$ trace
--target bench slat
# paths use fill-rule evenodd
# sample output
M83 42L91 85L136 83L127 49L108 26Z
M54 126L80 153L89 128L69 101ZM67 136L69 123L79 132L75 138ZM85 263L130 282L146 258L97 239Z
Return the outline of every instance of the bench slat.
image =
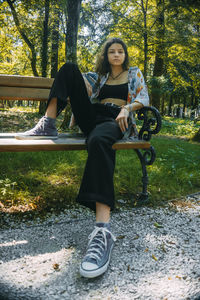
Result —
M0 86L4 86L5 87L9 86L14 87L28 87L39 88L50 89L52 85L54 79L53 78L35 77L28 76L8 75L4 75L0 74Z
M0 141L0 152L13 152L42 151L54 151L77 150L86 150L85 139L83 138L60 138L56 140L18 140L14 138L1 138ZM113 149L117 150L124 149L146 149L150 148L150 143L148 142L143 141L127 142L123 141L119 141L113 145Z
M43 101L47 101L49 94L49 89L40 89L17 87L6 87L0 86L0 99L3 100L30 100Z
M59 151L70 150L85 150L86 146L84 142L84 139L80 140L81 139L75 140L77 139L68 139L46 140L18 140L14 138L15 139L0 139L0 152L12 152L41 151L56 151L61 150Z
M148 142L142 140L138 140L133 142L125 141L120 141L114 144L112 148L116 150L134 149L149 149L151 146L152 145Z

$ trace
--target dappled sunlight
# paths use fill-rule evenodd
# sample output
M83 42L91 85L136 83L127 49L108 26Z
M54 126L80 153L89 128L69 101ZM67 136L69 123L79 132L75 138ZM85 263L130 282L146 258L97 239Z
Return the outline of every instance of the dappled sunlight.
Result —
M38 103L33 103L33 105L31 106L16 106L9 108L9 111L13 113L14 112L22 112L24 114L34 113L38 113L38 107L39 107ZM28 100L27 102L24 102L28 104Z
M109 269L104 275L93 280L89 280L81 277L78 271L86 244L88 234L93 221L88 219L88 214L84 215L80 214L81 218L77 217L75 223L72 214L69 219L65 214L61 215L58 223L54 216L53 224L46 226L34 226L21 230L5 231L1 241L3 245L4 261L0 262L0 280L5 288L21 293L29 293L33 296L36 291L45 297L57 296L61 299L70 299L74 297L82 299L113 299L117 300L142 299L180 299L191 296L199 285L199 268L198 264L199 258L197 230L199 218L195 218L193 210L183 211L179 214L167 208L163 209L151 209L145 208L114 214L112 215L113 231L118 239L114 248ZM14 240L19 236L17 246ZM190 212L190 216L186 215Z
M66 185L66 186L73 183L73 179L69 177L56 175L52 174L53 175L48 176L48 183L49 183L55 186L62 185Z
M162 126L161 131L157 134L160 135L164 135L173 137L184 138L191 138L192 135L196 132L197 132L199 128L199 124L194 122L194 121L189 119L185 119L170 117L164 116L162 120Z
M26 244L29 242L27 240L17 241L13 240L12 242L5 242L1 244L0 243L0 247L7 247L19 245Z
M169 294L178 293L182 299L189 290L189 285L185 279L185 273L183 269L181 273L180 270L177 275L176 275L172 273L165 274L165 271L161 272L152 273L147 275L144 275L139 281L137 287L137 293L141 294L146 297L151 297L151 299L161 299Z
M155 247L162 246L164 241L166 241L167 238L168 244L172 245L174 244L175 246L178 242L177 238L175 238L175 237L168 234L169 235L159 235L158 237L158 234L152 234L148 233L144 238L144 242L145 241L149 243L151 243L151 245Z
M162 166L157 164L158 165L151 165L147 167L148 169L149 170L151 171L149 172L153 172L158 173L162 171Z
M18 259L14 259L4 263L5 264L0 264L0 281L5 284L11 284L17 287L27 287L32 286L33 288L40 287L48 282L57 279L55 278L64 274L75 250L75 248L70 248L66 249L64 248L59 251L51 253L41 254L33 256L27 255L22 257Z
M4 212L34 210L38 210L55 207L65 207L73 204L78 191L83 173L87 155L87 151L62 151L60 152L14 153L2 153L1 168L2 179L0 181L0 210ZM199 190L199 146L181 140L162 138L152 138L152 144L156 150L156 160L152 166L147 166L147 170L149 179L148 189L150 202L159 204L160 201L165 201L196 192ZM135 152L124 150L117 151L116 166L114 177L115 191L117 198L123 198L127 201L133 195L140 193L142 186L142 176L141 165ZM178 119L173 122L178 122Z

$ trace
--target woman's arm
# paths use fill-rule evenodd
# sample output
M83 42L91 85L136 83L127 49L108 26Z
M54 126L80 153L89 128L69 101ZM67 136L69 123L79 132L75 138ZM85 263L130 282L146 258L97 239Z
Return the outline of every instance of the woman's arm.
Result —
M127 128L128 130L128 119L127 121L130 112L140 109L145 105L149 105L149 98L147 89L142 72L137 68L130 68L129 77L129 82L134 86L131 86L132 90L136 91L135 92L135 98L133 103L123 106L119 114L116 119L123 133Z
M137 101L134 102L134 103L123 106L119 114L116 119L122 132L125 132L128 127L128 117L130 112L133 111L137 110L143 107L143 106L144 105Z
M134 101L134 103L128 104L123 107L124 108L127 110L128 110L128 112L134 111L142 108L144 105L138 101Z

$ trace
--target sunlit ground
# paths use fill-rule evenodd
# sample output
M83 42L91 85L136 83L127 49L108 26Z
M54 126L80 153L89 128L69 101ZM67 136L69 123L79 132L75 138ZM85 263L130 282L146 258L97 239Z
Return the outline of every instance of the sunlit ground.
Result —
M198 230L199 226L199 204L197 200L191 207L177 207L177 213L171 213L170 210L152 209L146 215L143 209L128 212L125 219L119 214L113 214L113 231L117 238L109 269L104 275L96 279L86 280L79 275L79 267L86 248L88 234L91 228L91 219L86 215L84 219L69 223L59 222L49 227L33 226L25 229L7 230L0 239L0 281L11 290L25 291L31 293L40 292L54 299L59 295L60 299L89 299L124 300L128 299L149 300L179 300L194 299L187 296L194 296L200 292L200 278L199 267L200 251Z
M69 249L61 249L60 251L49 253L41 254L33 256L29 255L26 255L20 258L11 260L7 262L2 265L4 276L0 279L5 283L11 283L17 287L28 287L32 286L33 288L40 287L45 284L50 280L55 280L56 277L61 275L66 272L66 267L69 262L75 249L71 248ZM24 244L25 241L19 241L14 243L14 245ZM10 242L3 244L3 246L10 246L13 244Z

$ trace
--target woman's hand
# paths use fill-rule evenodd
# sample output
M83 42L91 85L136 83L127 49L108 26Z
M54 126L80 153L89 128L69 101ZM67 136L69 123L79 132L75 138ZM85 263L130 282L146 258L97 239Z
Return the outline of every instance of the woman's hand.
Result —
M83 78L85 82L85 84L89 98L92 94L92 88L90 84L86 78L84 76Z
M123 106L119 114L115 120L116 120L119 125L120 128L122 132L123 132L127 131L125 130L128 129L128 121L129 111L125 108Z

